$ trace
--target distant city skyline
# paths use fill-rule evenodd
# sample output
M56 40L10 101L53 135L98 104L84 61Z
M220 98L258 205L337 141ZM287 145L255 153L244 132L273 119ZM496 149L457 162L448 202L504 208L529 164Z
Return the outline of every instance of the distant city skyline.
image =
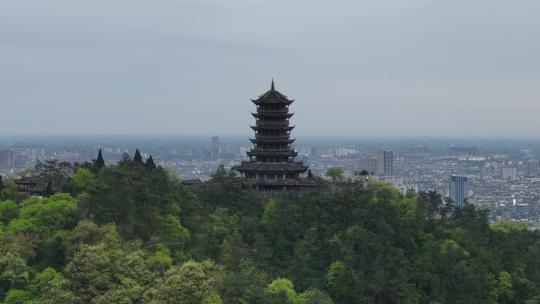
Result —
M0 2L0 136L27 134L124 134L141 135L164 134L224 136L249 136L251 99L268 89L273 77L279 91L296 100L290 110L296 113L291 122L297 125L293 136L372 136L538 137L540 104L540 20L537 15L540 5L538 1L461 0L445 1L414 0L406 1L284 1L211 0L105 1L74 2L66 0L36 1L7 0Z

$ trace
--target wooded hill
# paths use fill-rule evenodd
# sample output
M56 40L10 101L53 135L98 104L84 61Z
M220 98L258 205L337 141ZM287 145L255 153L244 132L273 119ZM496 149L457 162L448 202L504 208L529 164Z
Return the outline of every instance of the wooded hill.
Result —
M74 175L67 177L63 189L68 193L54 194L42 199L30 197L21 201L12 185L4 184L0 200L0 300L4 303L267 303L348 303L540 303L540 234L526 229L524 225L512 222L488 223L485 213L470 206L456 210L435 192L402 195L389 186L375 182L364 182L353 188L335 187L332 192L322 189L300 194L291 193L272 198L263 196L219 171L210 185L203 187L186 187L164 169L137 158L127 159L107 168L101 163L74 166Z

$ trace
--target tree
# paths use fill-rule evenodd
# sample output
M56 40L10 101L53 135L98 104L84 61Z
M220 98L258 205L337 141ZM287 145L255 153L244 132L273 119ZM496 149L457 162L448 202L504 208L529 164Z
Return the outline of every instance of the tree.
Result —
M332 167L327 170L326 175L332 179L332 183L341 182L344 178L344 172L343 168L339 167Z
M158 280L154 288L147 291L144 296L145 303L159 304L178 303L192 304L207 303L220 303L218 290L224 276L223 268L208 260L200 262L196 262L191 260L184 263L180 266L173 267L167 271L164 277Z
M186 187L160 167L151 170L128 160L101 169L94 177L87 173L93 166L79 166L72 183L79 185L77 200L65 193L43 198L31 197L21 202L0 200L0 303L38 304L51 303L95 304L116 303L136 304L197 303L325 304L396 303L491 303L540 303L540 234L521 223L501 222L490 225L486 213L470 205L457 209L440 207L438 193L417 194L411 191L404 195L391 186L375 181L333 192L324 187L299 194L261 196L249 187L227 177L200 187Z
M19 210L19 216L11 221L7 227L10 231L18 233L30 233L38 235L42 239L47 239L51 237L61 229L69 228L72 223L76 206L75 200L68 194L56 194L42 200L34 198L30 198L24 201L23 205Z
M96 178L96 176L92 171L88 169L83 167L79 167L76 172L73 176L73 184L78 190L82 190L89 186Z
M10 251L0 255L0 288L3 290L8 290L11 288L20 288L26 285L30 280L30 273L31 269L27 265L25 259L15 252Z
M16 202L20 202L23 198L23 197L18 191L17 186L14 181L10 180L10 181L5 181L3 190L0 191L0 200L12 200Z
M50 196L54 194L52 178L49 178L47 184L47 185L44 191L43 195L46 196Z
M148 254L140 248L140 243L124 243L112 226L108 226L106 231L94 245L78 244L76 251L69 259L64 271L68 286L75 296L75 303L132 303L138 301L155 280L155 274L150 271ZM95 229L93 225L87 222L80 230ZM94 239L97 235L93 235L90 239ZM84 236L81 240L88 239Z
M327 285L331 294L337 299L345 303L350 300L354 299L354 284L353 279L350 272L342 261L336 261L330 265L326 277Z
M290 280L283 278L278 278L270 283L266 289L267 293L274 296L281 294L284 294L286 298L290 303L295 304L303 304L303 300L297 293L294 288L294 284Z
M18 207L16 203L10 200L5 200L7 201L0 201L0 222L6 225L7 223L8 225L9 221L18 216Z
M366 170L363 170L359 172L359 175L362 176L368 176L369 174L370 173Z
M45 162L39 162L35 167L35 171L36 169L38 175L56 179L61 178L66 178L73 173L73 167L71 163L66 162L54 159L56 160L49 160Z
M10 289L7 293L3 303L6 304L27 304L31 300L31 296L27 291L19 289Z
M334 304L334 303L328 294L317 289L310 289L299 295L299 296L304 304Z
M97 158L94 162L94 166L97 170L98 171L104 167L105 167L105 162L102 154L102 150L100 147Z
M145 164L145 167L149 170L151 170L156 169L156 165L155 164L152 156L150 155Z
M133 158L133 162L137 164L144 165L144 163L140 152L137 148Z
M139 238L147 241L153 236L160 235L165 223L162 218L167 215L180 216L180 203L183 199L182 187L178 181L170 177L165 169L159 167L154 170L146 170L143 166L131 161L126 161L114 166L109 166L102 169L92 186L86 189L87 195L81 198L79 205L81 214L87 214L89 219L98 224L116 223L121 234L128 238Z
M435 217L440 212L443 205L441 194L431 190L427 192L420 192L417 200L419 205L423 211L425 216L428 221L432 221Z
M28 289L35 303L44 304L54 304L58 303L69 304L74 303L74 296L68 288L66 279L61 274L57 273L54 269L49 267L45 269L34 278L30 284Z
M176 257L182 257L184 247L190 237L189 231L181 225L179 218L172 215L167 215L162 219L163 224L162 233L165 243L173 252Z
M220 164L216 170L216 172L212 175L212 179L217 180L221 180L228 176L227 170L226 170L224 165L222 164Z

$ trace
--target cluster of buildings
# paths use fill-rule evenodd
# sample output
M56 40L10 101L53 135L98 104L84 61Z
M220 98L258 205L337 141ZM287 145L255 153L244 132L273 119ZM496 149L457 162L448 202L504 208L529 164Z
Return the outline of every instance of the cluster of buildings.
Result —
M294 127L290 125L290 118L294 115L288 111L293 101L276 90L272 81L271 89L252 101L256 107L255 124L250 128L255 132L250 145L243 139L224 143L217 135L205 140L193 140L172 143L168 140L156 139L142 147L144 157L151 153L159 164L176 173L184 180L198 179L203 181L209 179L219 166L236 170L261 191L276 191L302 189L312 186L314 175L325 179L325 172L330 168L338 166L344 168L345 180L351 181L366 175L391 184L404 193L409 190L422 191L434 190L449 198L459 207L469 203L490 210L494 219L510 219L540 222L540 179L539 162L535 156L540 154L540 147L532 143L516 147L501 143L491 144L481 148L474 146L449 146L445 143L417 145L413 143L339 143L315 142L296 145L291 133ZM25 169L34 166L37 162L52 159L58 159L69 162L84 162L94 158L98 149L102 148L103 154L109 162L114 162L140 144L127 142L110 145L96 144L88 146L73 144L61 144L34 146L20 145L0 146L0 175L9 178L22 177Z
M16 173L20 169L26 168L32 166L39 160L44 158L46 154L46 151L44 147L14 147L4 148L0 147L0 174L4 176L10 176Z
M376 175L384 177L392 177L394 174L394 154L392 150L385 149L377 152L377 155L369 156L365 156L361 158L358 162L357 171L364 171L371 175Z

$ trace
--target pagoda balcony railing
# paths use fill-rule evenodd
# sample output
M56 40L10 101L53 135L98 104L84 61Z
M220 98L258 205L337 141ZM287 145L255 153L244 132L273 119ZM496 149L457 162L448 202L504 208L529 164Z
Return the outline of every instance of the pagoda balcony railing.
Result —
M260 181L262 182L267 181L271 184L275 184L278 183L285 184L296 183L297 181L297 179L296 178L286 177L287 178L279 177L273 177L267 176L269 177L260 176L254 180Z
M287 161L277 162L271 162L271 164L275 164L279 165L280 164L285 164L289 165L292 164L299 165L303 165L303 163L302 161L288 160ZM257 163L257 161L255 160L242 160L241 163L242 165L245 164L247 165L251 163Z
M289 121L288 120L284 121L269 121L257 120L256 123L257 126L287 126L289 125Z
M288 139L290 138L290 134L274 135L268 135L262 134L256 131L255 136L258 139Z
M250 150L250 151L255 152L287 152L291 151L296 152L294 149L290 148L277 149L271 148L267 149L263 148L255 148Z
M280 109L270 109L259 107L257 107L257 110L260 114L260 112L271 113L288 113L289 109L288 108Z

